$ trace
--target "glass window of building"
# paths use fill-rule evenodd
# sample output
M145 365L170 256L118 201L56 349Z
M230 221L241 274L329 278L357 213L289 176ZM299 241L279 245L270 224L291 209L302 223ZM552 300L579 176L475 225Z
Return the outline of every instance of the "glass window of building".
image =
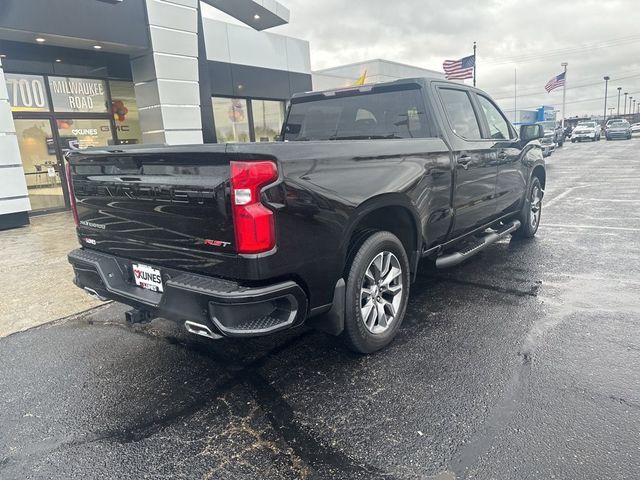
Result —
M139 115L133 83L124 81L109 81L112 102L111 113L113 114L116 127L116 131L119 144L133 144L142 143L142 134L139 121Z
M60 168L56 153L50 119L15 119L14 122L31 206L33 210L51 209L64 207L65 203L60 174Z
M50 88L54 112L61 112L104 113L108 113L106 88L105 81L101 80L80 78L64 77L49 77L48 80Z
M281 132L282 125L284 120L284 103L279 101L251 100L255 137L255 141L265 142L276 141Z
M61 149L63 153L69 150L84 149L84 148L105 146L113 144L113 135L109 119L60 119L56 120Z
M247 109L247 103L245 99L240 99L217 97L212 97L216 135L218 143L250 142L249 119Z
M5 73L5 76L8 93L9 102L13 112L45 112L49 111L49 105L45 85L45 81L43 76Z

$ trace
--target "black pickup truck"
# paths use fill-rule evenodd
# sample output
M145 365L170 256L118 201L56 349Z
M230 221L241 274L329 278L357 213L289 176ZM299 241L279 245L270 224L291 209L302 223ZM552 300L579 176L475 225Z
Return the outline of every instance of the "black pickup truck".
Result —
M183 323L189 332L214 339L263 335L307 323L332 334L342 336L351 349L368 354L391 342L403 320L413 280L420 260L434 262L437 268L452 267L505 236L532 238L539 226L546 173L539 139L543 134L542 126L526 125L517 132L486 93L461 84L432 79L409 79L392 82L297 95L291 100L280 141L272 143L113 147L73 152L68 156L67 177L81 248L68 254L75 271L75 284L91 294L131 305L129 321L143 321L160 316Z

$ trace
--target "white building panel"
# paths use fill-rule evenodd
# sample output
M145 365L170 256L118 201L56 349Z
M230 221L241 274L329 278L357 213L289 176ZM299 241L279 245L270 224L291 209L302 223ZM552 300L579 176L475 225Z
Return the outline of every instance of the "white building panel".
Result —
M309 43L303 40L267 32L262 32L238 25L234 25L205 17L204 22L204 30L207 59L213 61L302 73L310 74Z
M287 58L288 70L292 72L297 72L309 74L311 73L310 57L310 48L308 42L286 36L286 42Z
M21 160L18 143L17 136L12 134L6 135L0 134L0 167L4 165L16 165L21 164Z
M23 197L21 198L16 198L8 199L4 200L0 198L0 215L13 213L30 211L31 207L30 202L28 197ZM0 177L0 182L4 181Z
M24 171L21 165L14 167L0 168L0 183L1 187L0 192L0 202L4 198L27 196L27 189Z

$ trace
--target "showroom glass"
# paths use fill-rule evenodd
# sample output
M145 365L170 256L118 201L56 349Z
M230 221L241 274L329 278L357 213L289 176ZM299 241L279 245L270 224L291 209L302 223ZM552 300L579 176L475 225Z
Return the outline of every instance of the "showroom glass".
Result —
M458 135L467 139L480 139L481 135L478 121L472 106L470 98L467 92L463 90L441 88L439 91L451 128Z
M250 142L249 120L246 100L220 97L213 97L212 100L217 143L225 143Z
M139 113L135 95L134 86L131 82L121 81L110 81L109 83L111 94L112 105L111 109L116 127L118 142L120 144L136 144L142 142L142 134L139 121Z
M14 119L15 126L31 207L34 210L65 207L65 203L60 174L60 167L57 159L50 119Z
M13 112L45 112L49 111L49 102L46 94L45 81L43 76L5 73L5 77L8 93L9 102Z
M256 141L263 142L276 141L280 134L284 117L284 103L279 101L251 100L254 129Z
M103 80L80 78L49 76L48 81L52 97L53 109L56 112L93 113L108 113L107 104L106 84Z
M484 96L478 95L479 102L483 110L489 126L490 136L493 139L508 139L516 137L512 132L507 121L494 104Z
M293 103L290 109L285 132L285 141L391 138L423 138L427 136L427 122L419 89L360 94Z
M99 147L113 144L113 136L111 126L109 119L56 119L57 124L60 146L63 153L68 151L92 147Z

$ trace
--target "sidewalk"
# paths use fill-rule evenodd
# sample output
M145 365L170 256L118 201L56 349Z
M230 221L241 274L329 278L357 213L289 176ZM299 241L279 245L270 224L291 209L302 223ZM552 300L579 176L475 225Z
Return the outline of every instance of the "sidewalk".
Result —
M62 213L32 217L31 225L11 230L0 231L0 337L82 311L101 304L76 287L72 282L73 276L72 269L66 258L68 252L78 246L71 212Z

